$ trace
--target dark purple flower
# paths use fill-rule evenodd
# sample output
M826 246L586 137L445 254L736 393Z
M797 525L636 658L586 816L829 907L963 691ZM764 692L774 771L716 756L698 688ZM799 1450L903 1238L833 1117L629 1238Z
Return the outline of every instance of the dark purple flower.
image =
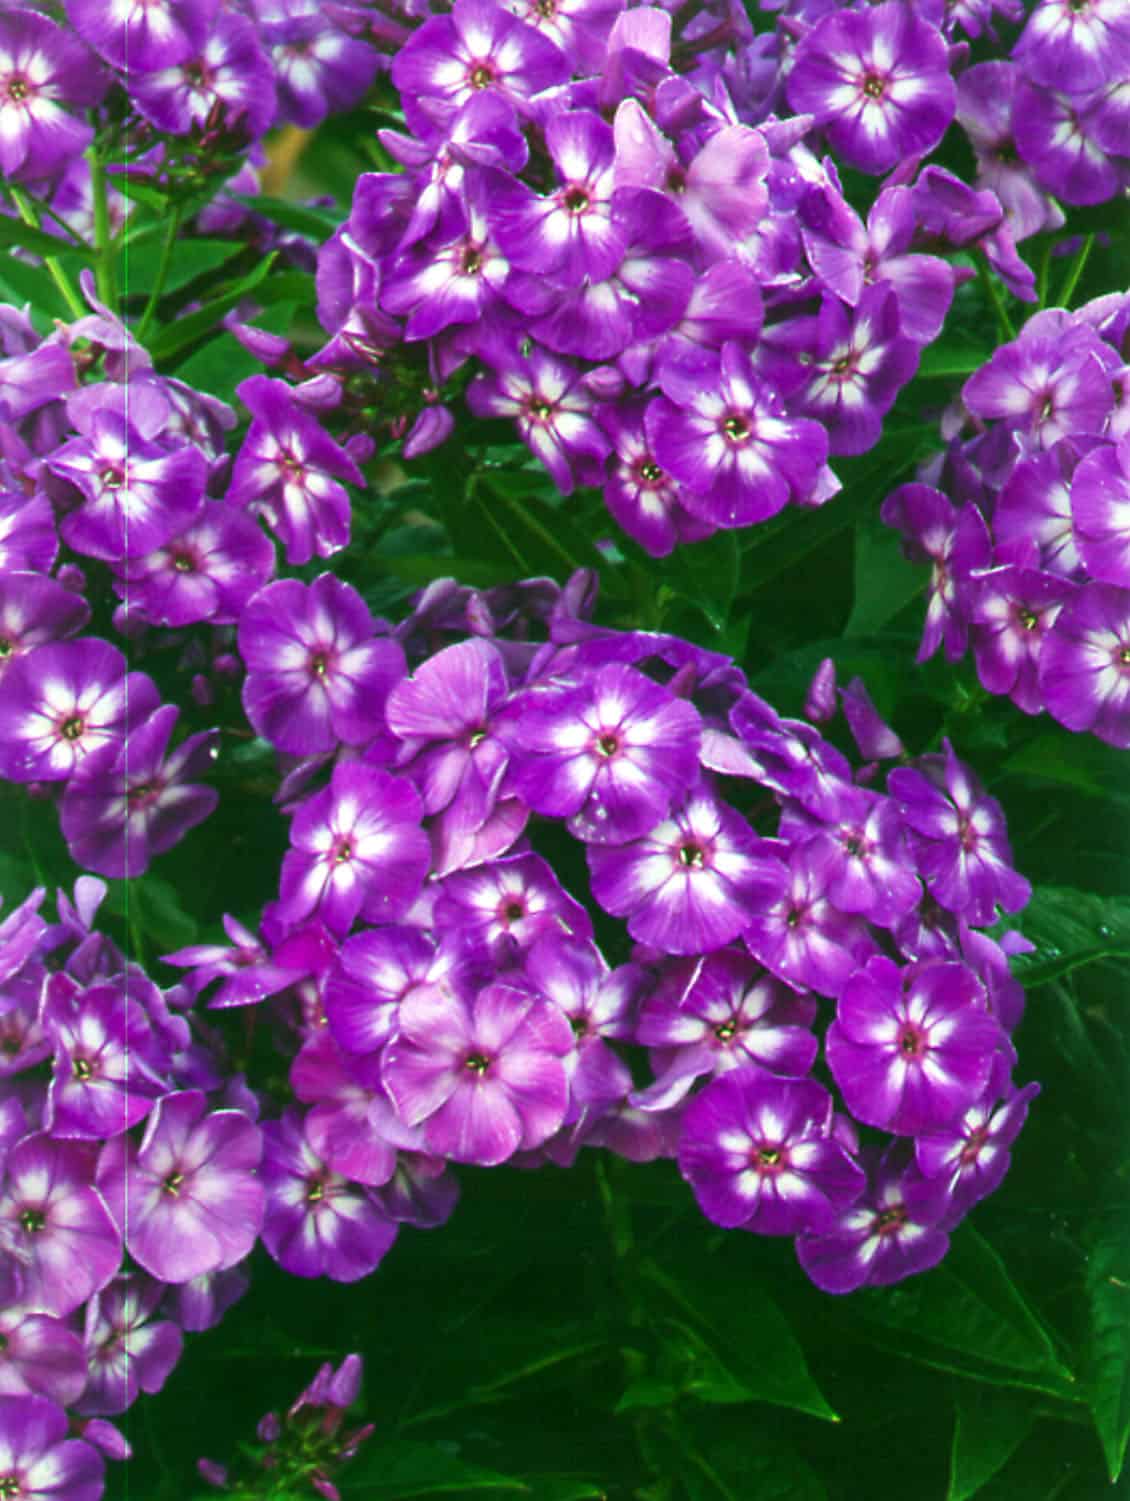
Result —
M525 974L540 993L567 1017L575 1040L575 1050L565 1057L571 1103L564 1123L569 1124L591 1106L602 1107L627 1095L633 1081L625 1063L604 1040L631 1040L635 997L643 975L635 965L625 965L611 972L595 946L550 933L537 940L525 958Z
M843 1295L864 1286L886 1286L931 1268L941 1260L950 1246L948 1236L939 1226L948 1204L944 1185L937 1180L926 1180L914 1164L903 1165L903 1154L896 1150L870 1165L868 1190L862 1200L840 1212L830 1230L800 1236L796 1242L799 1262L812 1281L824 1292Z
M647 835L619 846L587 846L594 899L607 911L627 919L628 930L637 941L670 954L698 954L722 947L745 929L755 911L777 883L779 862L761 855L762 842L742 817L700 787Z
M257 374L242 382L236 389L253 418L236 459L227 501L261 512L286 549L287 562L296 566L341 550L349 541L350 501L341 481L362 484L362 476L347 452L328 435L311 412L300 405L287 384Z
M826 14L797 46L787 84L788 101L796 112L812 114L831 144L849 164L865 172L883 173L901 160L928 152L940 141L955 111L955 95L944 38L904 0L888 0L862 11L835 9Z
M74 1404L86 1386L87 1370L81 1340L63 1320L29 1309L22 1299L18 1263L8 1258L0 1272L0 1396L40 1395L63 1405Z
M770 517L790 501L808 500L827 456L827 438L817 423L786 417L779 401L754 373L744 348L735 341L728 341L716 359L706 355L684 363L665 361L659 370L663 394L648 406L645 418L646 432L659 464L686 488L680 499L687 509L718 526L744 526Z
M153 1319L166 1291L165 1285L137 1272L120 1274L87 1304L84 1335L90 1379L77 1409L85 1415L115 1415L126 1411L142 1391L151 1394L159 1392L182 1354L183 1336L176 1324L166 1319Z
M45 17L31 10L12 8L0 13L0 171L9 179L25 181L51 177L82 152L92 138L92 127L69 114L65 105L80 109L100 103L110 81L80 40Z
M848 981L838 1002L836 1019L826 1034L827 1062L851 1112L861 1121L903 1135L915 1135L950 1124L984 1093L1004 1033L986 1006L984 989L967 966L940 961L901 967L878 955Z
M265 1147L261 1175L268 1194L262 1232L263 1244L282 1268L294 1276L311 1277L325 1276L340 1282L353 1282L373 1272L395 1240L399 1225L384 1213L374 1193L334 1172L319 1156L306 1137L300 1113L292 1108L280 1119L264 1126Z
M99 1501L103 1494L104 1460L94 1447L82 1440L69 1438L68 1418L62 1407L42 1396L0 1396L0 1493L24 1501Z
M829 1227L835 1213L857 1201L866 1184L865 1175L832 1135L832 1097L818 1084L809 1080L771 1078L760 1071L737 1070L711 1082L690 1104L683 1116L678 1160L680 1172L687 1179L705 1216L725 1228L741 1227L760 1234L792 1234Z
M291 848L282 861L279 916L286 922L299 923L316 916L336 933L346 934L359 913L372 921L394 921L410 907L419 893L430 862L430 845L420 825L423 809L412 785L406 780L357 763L343 762L335 768L330 785L302 803L295 815L290 831Z
M61 826L73 859L88 870L116 879L139 877L147 868L152 857L174 847L190 829L208 817L219 803L219 793L194 781L210 769L219 732L207 731L188 737L170 752L169 742L180 711L168 703L133 728L122 743L108 745L85 756L67 782L61 808Z
M1045 706L1055 719L1075 731L1089 730L1112 745L1130 749L1130 591L1099 583L1086 584L1061 611L1045 641L1040 661L1039 685Z
M245 1257L256 1240L263 1218L264 1192L256 1173L262 1152L262 1131L244 1112L226 1109L208 1111L205 1096L199 1089L165 1095L151 1113L140 1145L123 1135L107 1142L100 1157L97 1180L123 1230L130 1255L155 1278L179 1284L209 1271L230 1267Z
M25 1304L64 1318L110 1281L122 1258L122 1239L100 1193L91 1185L90 1156L83 1144L50 1140L45 1134L28 1135L11 1147L4 1163L6 1175L0 1199L0 1235L21 1268Z
M54 562L58 549L53 507L46 495L38 494L28 498L22 491L0 492L0 570L23 571L45 574Z
M140 673L127 673L125 659L116 648L96 638L85 638L40 646L16 659L5 673L0 698L0 774L16 781L61 781L69 777L85 756L106 745L119 745L126 733L158 707L158 693L150 678Z
M882 521L902 532L905 550L912 559L930 561L932 570L923 634L916 660L925 661L944 643L947 660L957 660L966 652L969 626L959 600L958 587L975 570L989 566L992 547L987 527L977 507L969 503L958 511L941 491L915 481L898 487L884 501L880 513Z
M397 1035L385 1046L381 1076L402 1118L410 1125L421 1125L429 1152L489 1167L544 1143L564 1121L570 1094L565 1059L574 1049L574 1037L568 1019L555 1005L503 983L486 985L471 1001L453 992L413 992L400 1003Z
M698 541L715 530L709 522L693 514L682 504L683 487L657 463L645 431L644 407L638 403L603 406L598 413L602 427L613 443L611 470L603 489L605 503L616 522L653 557L667 556L679 542Z
M521 753L516 762L514 787L536 813L568 819L572 834L598 844L618 844L643 835L668 814L672 802L685 796L698 773L700 721L695 709L626 664L609 663L574 687L535 692L519 702L505 733Z
M843 801L835 817L817 820L810 815L798 818L801 834L812 832L806 844L807 860L815 875L823 877L829 901L843 913L860 914L881 927L891 928L920 900L922 886L911 866L897 809L890 800L859 788L845 789ZM792 832L792 825L782 820L781 833Z
M980 682L991 693L1009 695L1025 713L1036 714L1044 707L1038 681L1038 671L1043 645L1065 601L1075 592L1072 584L1055 575L1009 565L984 571L970 587L967 610L972 626L972 644Z
M361 746L382 728L381 705L390 688L405 674L402 649L391 638L374 639L372 617L356 589L325 573L307 585L295 580L279 580L259 592L245 608L239 620L239 650L249 670L243 689L243 705L255 730L282 750L305 756L334 749L338 742Z
M1130 17L1120 0L1042 0L1035 7L1011 54L1027 76L1037 83L1057 88L1068 80L1072 94L1084 93L1115 79L1125 79L1130 71Z
M309 129L317 125L329 113L342 113L358 105L372 82L379 63L378 53L364 41L351 36L314 7L308 11L262 25L263 40L268 44L278 91L278 122L292 122Z
M889 791L897 801L919 869L933 898L974 926L989 926L995 919L998 905L1008 912L1016 912L1028 902L1032 890L1027 880L1014 870L1001 805L985 793L983 787L945 741L945 755L919 758L918 767L897 768L888 778Z

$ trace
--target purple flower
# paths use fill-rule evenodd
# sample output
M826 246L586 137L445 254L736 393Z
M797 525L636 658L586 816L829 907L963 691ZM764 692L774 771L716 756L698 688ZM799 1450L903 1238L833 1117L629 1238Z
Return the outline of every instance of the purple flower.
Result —
M78 34L112 66L126 71L128 75L150 73L181 62L199 50L204 42L217 7L217 0L126 0L123 4L107 6L103 0L66 0L67 17Z
M35 1394L65 1405L74 1404L86 1386L87 1368L81 1340L61 1319L28 1309L22 1300L18 1265L10 1259L0 1274L0 1396L8 1397Z
M82 991L66 974L56 974L46 982L42 1015L55 1051L55 1071L48 1095L47 1125L54 1137L102 1140L122 1133L143 1118L156 1100L169 1089L161 1067L161 1053L142 1005L118 982L101 983Z
M276 114L276 88L273 68L259 41L255 26L244 17L226 10L218 13L199 52L153 72L129 75L130 102L159 131L185 135L194 127L224 125L230 130L241 128L250 139L260 137Z
M514 719L505 733L522 752L516 763L515 788L536 813L568 819L571 832L580 839L599 844L621 843L642 836L668 814L672 802L685 796L698 773L700 721L695 709L626 664L611 663L596 670L577 687L535 692L517 704Z
M135 726L121 744L111 743L85 756L67 782L61 809L61 826L73 859L87 869L118 880L142 875L153 856L167 851L214 811L220 799L215 789L199 785L193 780L210 770L219 732L210 730L189 737L170 752L168 745L180 711L169 703Z
M790 992L739 949L725 949L700 958L677 961L643 1002L633 1040L648 1047L656 1082L631 1096L631 1103L645 1110L665 1110L679 1103L702 1075L724 1073L738 1068L788 1076L802 1076L810 1070L817 1054L817 1040L810 1028L815 1015L816 1002Z
M953 1217L959 1217L998 1187L1010 1165L1010 1147L1025 1122L1029 1104L1041 1090L1039 1084L1032 1083L1019 1090L1009 1088L1003 1100L996 1099L992 1094L970 1106L956 1122L947 1127L921 1134L915 1142L916 1163L925 1177L946 1182Z
M827 1062L850 1110L860 1121L903 1135L916 1135L951 1123L984 1093L1004 1033L987 1009L983 987L966 965L935 961L901 967L878 955L848 981L838 1001L836 1019L827 1032Z
M1112 745L1130 749L1130 591L1099 583L1086 584L1062 610L1044 644L1040 660L1039 685L1045 706L1055 719L1074 731L1088 730Z
M683 504L683 488L657 463L645 431L645 408L637 403L601 407L598 418L613 444L611 471L602 491L608 510L620 526L653 557L667 556L679 542L693 542L711 534L714 529L709 522L692 514Z
M41 494L28 498L20 491L4 493L0 490L0 570L46 573L54 562L58 549L53 508L48 498Z
M1009 695L1025 713L1036 714L1044 707L1037 676L1043 645L1063 605L1075 590L1070 583L1054 575L1008 565L984 571L971 588L966 610L972 625L972 642L979 680L990 693Z
M713 1081L691 1102L683 1116L678 1159L680 1172L687 1179L705 1216L726 1228L740 1227L761 1234L780 1235L827 1228L836 1212L855 1202L866 1187L865 1175L832 1135L832 1098L815 1081L772 1078L759 1071L741 1069Z
M347 1053L362 1055L376 1053L395 1031L399 1003L404 996L418 989L434 990L460 986L483 962L462 946L459 933L441 935L438 945L419 928L392 925L352 935L341 945L335 965L324 982L323 1005L332 1036ZM484 979L492 970L488 962L484 970Z
M386 1047L382 1059L382 1079L402 1118L410 1125L422 1125L429 1152L485 1166L501 1163L518 1151L538 1147L556 1131L565 1118L569 1095L565 1059L574 1049L574 1036L567 1017L554 1005L501 982L485 986L471 1001L453 992L413 992L400 1005L397 1034Z
M1000 490L993 516L993 536L1001 559L1013 559L1066 579L1082 579L1084 571L1077 547L1072 509L1070 461L1063 442L1049 451L1031 454L1018 461Z
M1088 573L1096 580L1124 588L1130 587L1130 439L1128 435L1115 446L1103 445L1085 456L1073 475L1070 492L1071 508L1079 550Z
M804 501L810 496L827 455L827 438L817 423L786 417L778 400L754 373L744 348L735 341L728 341L717 359L707 356L682 364L667 360L659 370L664 395L651 402L645 416L646 431L659 464L686 487L681 499L687 509L718 526L742 526L769 518L791 500Z
M500 961L526 951L540 935L550 930L584 939L592 938L592 926L587 910L566 893L545 859L531 853L502 859L448 876L439 886L435 910L436 927L456 933L461 941L489 950Z
M554 42L489 0L458 0L450 15L430 16L397 53L391 69L392 82L401 94L408 126L422 134L445 122L480 90L494 90L519 107L531 96L569 79L570 65L565 55Z
M947 659L956 660L962 656L967 646L968 625L958 597L958 584L974 571L989 565L992 548L987 527L977 507L969 503L957 511L944 494L928 485L912 482L898 487L884 501L879 515L885 524L901 531L908 557L931 562L932 572L923 635L916 660L920 662L929 658L944 641Z
M208 1111L204 1094L198 1089L165 1095L151 1113L140 1145L122 1135L106 1143L99 1162L97 1181L123 1230L130 1255L153 1276L165 1282L183 1283L204 1273L233 1266L251 1251L263 1220L264 1192L256 1173L262 1152L262 1131L242 1111L226 1109Z
M568 1125L590 1107L602 1107L627 1095L633 1083L626 1065L604 1039L631 1040L634 1003L643 973L634 965L624 965L611 973L595 946L550 933L537 940L525 958L525 973L536 989L566 1016L574 1034L575 1050L565 1057L571 1103L564 1122Z
M387 692L405 671L403 652L392 639L374 639L371 614L356 590L328 573L308 584L282 579L261 590L245 608L239 620L239 650L249 670L243 689L243 705L255 730L279 749L302 756L333 750L339 742L361 746L382 728L381 707Z
M90 1183L90 1155L82 1144L50 1140L45 1134L28 1135L11 1147L5 1160L6 1178L0 1198L0 1236L20 1264L25 1304L62 1318L67 1316L108 1283L122 1261L122 1239L100 1193Z
M378 66L378 54L370 45L340 29L316 9L262 25L263 38L269 45L279 96L278 120L313 128L329 113L340 113L353 108L360 102L372 82Z
M183 1335L175 1323L153 1318L166 1292L165 1285L139 1273L124 1273L92 1298L86 1309L85 1338L90 1380L78 1406L83 1415L113 1415L125 1412L143 1391L152 1394L159 1392L182 1354Z
M799 1262L810 1279L824 1292L843 1295L864 1286L886 1286L933 1267L944 1257L950 1242L939 1224L947 1206L945 1186L937 1180L926 1180L914 1164L903 1165L903 1154L895 1150L870 1166L868 1190L862 1200L840 1212L830 1230L800 1236L796 1242Z
M232 505L249 506L262 513L285 546L287 561L296 566L341 550L349 541L350 501L341 481L362 484L361 474L347 452L326 433L314 416L300 406L288 385L257 374L239 384L236 391L253 416L235 463L227 499Z
M646 836L616 847L590 845L586 849L595 900L607 911L627 919L628 931L637 941L671 954L697 954L720 948L744 930L755 910L777 881L777 860L767 860L760 852L762 843L743 818L700 787Z
M493 170L488 177L490 222L502 253L516 268L558 278L566 286L575 286L586 278L599 283L617 269L626 249L625 225L611 214L615 149L612 129L592 110L573 110L554 115L545 126L545 143L558 175L558 184L551 196L543 198L509 175Z
M430 862L430 845L420 825L423 810L413 787L405 780L357 763L341 763L335 768L330 785L301 804L291 824L291 848L282 861L279 916L286 922L298 923L317 915L335 933L346 934L359 913L372 921L392 921L403 914L417 898Z
M373 1272L395 1240L399 1225L384 1213L374 1194L360 1185L351 1183L327 1165L307 1140L299 1112L291 1108L282 1119L264 1125L265 1148L261 1174L268 1195L262 1231L263 1244L280 1266L292 1275L310 1278L324 1276L339 1282L353 1282Z
M115 647L93 637L74 640L43 645L17 658L5 672L0 700L0 773L14 781L61 781L69 777L85 756L104 746L120 744L126 733L158 707L157 687L142 673L127 673L125 659Z
M97 1450L83 1440L68 1438L68 1418L62 1407L42 1396L0 1396L0 1493L24 1501L99 1501L103 1494L104 1462Z
M73 635L86 624L90 616L90 609L86 601L53 579L31 572L9 571L0 566L0 681L8 666L20 655L38 646Z
M1062 438L1101 434L1112 406L1111 378L1106 367L1109 352L1086 325L1067 329L1043 322L1038 314L1018 339L997 349L987 364L967 380L962 391L963 404L978 418L1004 418L1012 427L1027 434L1037 448L1050 448Z
M1035 7L1011 55L1034 82L1056 88L1069 79L1071 93L1083 93L1116 79L1124 79L1130 71L1130 18L1120 0L1042 0Z
M395 1171L398 1149L419 1150L422 1146L421 1132L405 1126L397 1115L380 1082L379 1060L374 1054L361 1058L344 1054L324 1029L306 1042L291 1066L290 1081L296 1098L313 1106L305 1120L305 1134L312 1148L333 1171L354 1182L374 1187L387 1183Z
M99 104L110 81L80 41L44 16L17 7L0 14L0 169L6 177L22 182L51 177L82 152L92 138L92 127L69 114L64 106L82 108Z
M391 689L384 714L389 730L405 744L400 761L420 792L425 814L435 814L453 805L459 824L470 830L480 828L495 805L510 758L507 743L497 734L494 719L510 692L501 654L489 641L474 637L437 651Z
M890 774L887 787L899 805L918 866L931 894L941 905L977 927L994 923L998 904L1010 913L1020 910L1032 895L1028 881L1013 869L1002 808L984 790L946 740L944 756L921 757L917 768L899 768Z
M843 913L860 914L881 927L893 927L921 899L922 887L910 863L898 812L889 799L856 788L846 789L836 819L815 820L810 814L798 817L800 831L812 834L806 845L807 860L815 875L825 877L828 900ZM793 827L786 814L781 827L782 836Z
M882 173L903 159L926 153L939 143L954 113L956 96L943 37L902 0L889 0L862 11L832 10L798 43L787 83L788 100L795 112L812 114L833 147L852 166L869 173Z
M520 436L546 468L563 495L571 493L576 483L598 483L610 445L594 418L594 401L580 381L580 369L534 345L528 354L517 358L501 350L483 351L484 357L496 366L492 374L476 376L467 390L468 406L477 417L509 417L515 420Z
M275 565L274 547L253 518L227 504L208 502L187 527L145 555L126 558L117 565L116 588L137 614L151 624L175 627L206 621L213 625L235 624L250 597L269 580Z

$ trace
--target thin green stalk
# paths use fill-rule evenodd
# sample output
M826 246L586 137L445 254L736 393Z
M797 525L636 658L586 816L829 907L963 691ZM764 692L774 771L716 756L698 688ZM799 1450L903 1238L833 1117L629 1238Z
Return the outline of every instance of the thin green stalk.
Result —
M517 501L511 497L500 492L495 492L502 503L510 510L518 515L529 529L535 532L548 547L558 554L569 567L571 572L579 570L582 566L539 520ZM489 474L485 480L489 487Z
M162 248L154 283L136 331L136 337L140 343L144 343L151 323L155 315L168 278L172 257L179 231L181 219L181 208L178 204L172 211Z
M113 262L114 248L111 235L106 181L104 164L96 149L92 147L85 153L90 168L94 226L94 248L96 255L95 278L99 296L112 310L116 308L117 294Z
M1016 338L1016 331L1009 314L996 279L983 258L978 256L977 263L978 277L993 306L1001 333L1008 342Z
M45 255L44 264L72 316L80 318L88 311L74 286L56 258ZM41 228L39 215L32 201L20 187L9 183L8 188L21 220L30 227L37 229Z
M1037 274L1037 289L1038 307L1041 311L1048 306L1047 296L1050 277L1050 268L1053 246L1054 242L1049 238L1043 249Z
M1089 233L1084 238L1082 245L1073 260L1062 287L1057 305L1065 309L1069 307L1094 245L1095 237L1094 233Z

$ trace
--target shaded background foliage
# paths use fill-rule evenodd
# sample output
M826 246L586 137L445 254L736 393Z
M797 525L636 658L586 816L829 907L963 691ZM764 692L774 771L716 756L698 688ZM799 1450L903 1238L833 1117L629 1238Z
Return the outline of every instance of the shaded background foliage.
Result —
M181 1501L193 1491L196 1455L231 1456L265 1408L285 1406L317 1362L356 1349L366 1355L365 1411L378 1433L340 1480L344 1497L385 1501L432 1495L659 1501L852 1501L888 1492L956 1501L1086 1501L1111 1493L1130 1438L1130 1068L1126 1025L1130 955L1130 790L1123 753L987 697L969 663L914 665L924 580L877 518L880 501L937 443L937 415L1008 330L979 280L961 287L947 325L867 456L836 462L844 492L818 513L789 512L747 534L723 533L657 563L624 538L598 549L609 528L599 496L584 491L564 502L502 426L462 420L453 442L407 469L380 454L366 467L373 494L355 510L355 542L333 564L378 613L393 614L435 576L483 585L590 566L601 576L600 621L674 631L734 657L783 714L798 714L814 666L832 654L844 679L858 673L909 747L935 748L946 734L1006 808L1017 864L1036 889L1018 924L1036 949L1016 963L1029 997L1018 1040L1023 1076L1044 1083L1003 1186L958 1232L944 1266L902 1286L830 1299L803 1278L789 1244L715 1229L701 1217L672 1163L637 1166L588 1151L570 1172L461 1170L463 1203L440 1234L406 1236L361 1286L297 1283L259 1254L251 1291L214 1336L193 1339L161 1395L138 1402L123 1421L137 1458L110 1480L109 1496ZM262 869L276 866L286 844L260 742L224 747L219 813L140 881L113 884L110 906L122 942L140 960L216 936L225 910L253 925ZM153 352L165 369L226 399L257 363L215 320L253 291L262 326L314 347L313 280L230 242L192 239L176 246ZM373 135L381 105L329 120L303 147L284 198L256 200L256 212L321 239L344 213L358 171L387 166ZM1068 283L1077 302L1116 286L1130 260L1125 204L1117 202L1072 214L1070 229L1089 237L1075 259L1052 259L1050 235L1027 247L1055 306ZM0 890L17 902L31 881L64 885L73 875L51 808L16 797L20 827L0 858ZM122 260L127 305L142 308L157 276L156 206L143 203ZM0 294L54 316L51 289L19 260L0 267ZM0 234L35 248L29 229L0 220ZM308 193L333 195L338 210L300 207ZM178 317L218 271L204 308Z

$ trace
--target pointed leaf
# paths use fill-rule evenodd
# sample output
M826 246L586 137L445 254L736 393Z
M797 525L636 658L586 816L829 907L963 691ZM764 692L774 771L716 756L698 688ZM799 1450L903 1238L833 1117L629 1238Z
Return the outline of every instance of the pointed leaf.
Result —
M453 1447L410 1441L392 1441L366 1448L343 1477L343 1497L348 1501L410 1501L414 1498L445 1495L458 1497L485 1494L533 1494L531 1487L522 1481L468 1462L451 1451Z
M748 1392L749 1398L800 1411L831 1422L840 1421L811 1376L802 1349L783 1313L762 1289L749 1298L735 1298L730 1288L701 1279L693 1283L676 1281L652 1261L643 1262L642 1274L664 1303L674 1304L717 1354L720 1363Z
M1034 1420L1033 1404L1031 1398L1009 1389L962 1386L957 1398L957 1414L951 1456L950 1480L946 1501L969 1501L1006 1463L1025 1438Z
M1087 1262L1086 1289L1090 1323L1089 1342L1091 1395L1089 1401L1112 1484L1119 1479L1122 1472L1130 1439L1130 1222L1124 1221L1096 1243Z

